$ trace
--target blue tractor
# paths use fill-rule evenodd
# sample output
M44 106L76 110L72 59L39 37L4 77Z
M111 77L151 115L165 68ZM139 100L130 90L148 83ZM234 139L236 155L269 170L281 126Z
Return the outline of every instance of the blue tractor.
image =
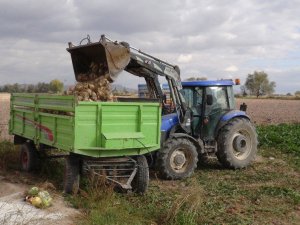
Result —
M163 116L161 129L162 131L162 148L157 152L156 159L158 169L163 178L170 179L181 179L190 176L196 167L199 159L215 154L222 165L228 168L238 169L246 167L254 160L257 150L257 135L254 127L245 111L246 108L244 104L241 110L235 110L235 101L233 89L234 82L231 80L205 81L200 81L182 82L182 88L180 91L185 100L184 104L186 109L186 117L184 127L181 122L177 111L173 113Z
M215 154L220 162L226 167L235 169L247 167L254 159L257 151L257 135L254 127L244 110L236 110L233 89L234 82L230 80L204 81L181 82L179 67L152 56L124 42L113 41L102 35L99 42L92 43L88 35L86 39L88 43L84 46L74 47L72 43L68 45L74 49L78 48L77 53L71 56L77 81L82 81L81 71L92 69L94 61L100 65L99 71L93 72L91 77L84 76L84 81L105 75L112 83L124 71L145 79L149 95L147 99L125 99L119 98L118 101L159 101L163 109L163 116L161 130L161 148L154 154L155 163L162 177L168 179L181 179L190 176L196 167L198 160L208 155ZM173 114L166 105L166 99L160 85L159 76L166 78L169 88L173 106Z

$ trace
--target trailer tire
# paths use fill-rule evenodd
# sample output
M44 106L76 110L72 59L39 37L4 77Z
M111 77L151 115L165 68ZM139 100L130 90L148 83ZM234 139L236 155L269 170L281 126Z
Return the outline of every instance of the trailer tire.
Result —
M255 158L257 151L257 135L254 127L248 119L242 118L235 118L227 123L220 131L218 137L218 147L216 155L219 161L224 167L234 169L238 169L247 167Z
M78 157L74 155L71 154L65 158L64 180L64 193L69 194L77 194L79 189L79 182L80 178L79 174L80 170L80 161Z
M140 155L136 157L137 165L137 171L135 176L132 182L132 190L133 192L141 194L146 192L148 188L149 182L149 169L146 157L144 155Z
M36 168L36 167L38 160L38 155L35 147L34 144L30 143L25 143L21 145L20 152L20 167L21 171L29 172Z
M198 158L198 153L195 146L191 141L186 138L171 138L164 143L162 147L157 154L157 166L160 174L164 179L173 180L183 179L189 177L194 171L197 166Z

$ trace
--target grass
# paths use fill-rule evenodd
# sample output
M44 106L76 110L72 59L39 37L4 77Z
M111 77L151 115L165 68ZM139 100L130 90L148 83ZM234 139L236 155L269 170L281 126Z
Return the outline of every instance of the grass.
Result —
M245 169L239 170L231 170L225 169L218 163L216 159L212 159L197 169L193 177L182 181L165 181L157 179L152 175L149 189L147 193L143 195L118 193L114 191L113 187L105 185L103 181L95 179L86 180L79 195L67 197L68 201L83 212L83 216L76 223L80 225L97 224L170 224L178 225L192 224L300 224L300 166L299 159L300 155L299 146L300 128L299 124L282 125L261 126L257 127L259 139L259 156L254 164ZM57 168L56 174L63 169L60 161L53 161L46 167ZM41 173L43 177L47 177L51 180L58 180L56 176L51 175L52 170L44 169ZM4 143L0 153L0 159L3 160L3 149L10 149L12 144Z
M84 208L85 215L78 224L172 224L176 225L191 224L300 224L300 199L299 148L299 124L286 125L284 124L275 126L261 126L257 128L259 136L259 158L255 163L246 169L240 170L231 170L223 169L216 159L212 159L205 165L200 166L192 178L181 181L166 181L158 180L153 176L147 193L141 196L133 194L120 194L101 186L96 191L88 185L84 195L72 197L73 204L79 208Z
M76 207L84 209L85 215L78 224L174 224L178 225L189 224L269 224L273 223L284 224L296 224L300 222L299 212L300 208L300 187L299 174L288 165L284 160L263 158L263 160L244 170L228 170L224 169L214 160L198 169L193 177L182 181L164 181L152 179L150 188L146 194L141 196L133 194L122 194L114 192L110 188L104 187L91 188L91 186L87 186L85 192L79 196L71 197L71 201Z

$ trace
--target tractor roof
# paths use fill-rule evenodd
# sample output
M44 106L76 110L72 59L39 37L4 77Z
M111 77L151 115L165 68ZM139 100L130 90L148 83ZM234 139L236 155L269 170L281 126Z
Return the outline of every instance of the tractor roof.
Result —
M208 80L201 80L197 81L186 81L182 82L182 86L185 87L189 87L206 86L230 86L234 85L234 82L231 80L216 80L212 81Z

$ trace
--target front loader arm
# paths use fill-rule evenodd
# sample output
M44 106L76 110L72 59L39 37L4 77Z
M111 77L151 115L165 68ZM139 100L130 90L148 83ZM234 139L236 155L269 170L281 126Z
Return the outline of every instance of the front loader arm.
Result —
M123 70L137 76L144 77L151 92L156 97L162 100L163 98L163 94L158 81L158 76L164 76L168 82L172 98L176 108L181 124L185 124L187 109L183 98L179 92L182 88L179 67L170 64L133 47L130 47L128 43L124 42L111 41L111 40L102 35L100 40L94 43L90 41L89 37L82 40L87 40L86 44L81 45L76 46L69 42L69 48L67 48L71 55L75 76L76 80L80 82L97 79L102 76L104 76L112 82L117 79L117 78Z

